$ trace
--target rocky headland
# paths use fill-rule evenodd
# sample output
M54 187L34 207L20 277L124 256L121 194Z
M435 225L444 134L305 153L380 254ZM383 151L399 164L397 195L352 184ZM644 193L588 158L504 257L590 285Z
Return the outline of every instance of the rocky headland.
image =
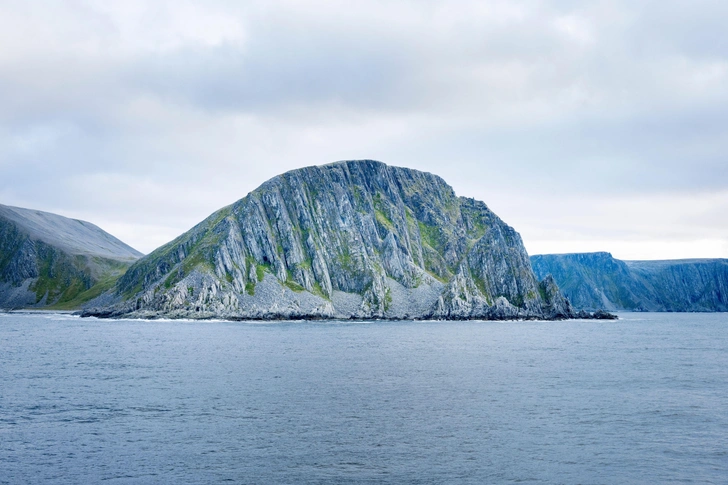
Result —
M79 308L86 302L111 289L116 281L142 254L122 242L93 224L42 211L0 205L0 309L36 308L67 309Z
M216 212L189 231L134 263L104 297L105 304L85 309L84 316L148 318L307 319L551 319L594 316L575 312L552 278L537 280L519 234L494 214L483 202L458 196L440 177L411 169L392 167L376 161L360 160L303 168L274 177L235 203Z
M590 253L538 255L531 256L532 267L538 277L552 276L575 308L590 310L601 308L610 311L626 310L631 311L708 312L728 312L728 259L696 259L653 261L620 261L607 252Z

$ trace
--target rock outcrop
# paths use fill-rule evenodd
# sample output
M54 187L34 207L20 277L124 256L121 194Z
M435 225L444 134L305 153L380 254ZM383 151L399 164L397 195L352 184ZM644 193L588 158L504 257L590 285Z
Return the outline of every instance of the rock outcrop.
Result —
M436 175L365 160L343 162L294 170L271 179L239 201L216 212L183 235L136 262L117 283L112 293L119 304L87 310L84 314L102 316L252 319L370 318L455 319L567 318L574 315L552 279L540 284L534 274L519 234L479 201L456 196L452 188Z
M8 309L27 308L45 308L74 309L111 288L116 280L141 254L93 224L45 212L0 205L0 308Z
M699 259L652 261L621 261L612 257L609 252L572 254L538 255L530 257L534 271L538 277L552 276L575 308L590 310L601 308L612 311L619 310L642 311L676 311L723 312L728 311L728 259Z

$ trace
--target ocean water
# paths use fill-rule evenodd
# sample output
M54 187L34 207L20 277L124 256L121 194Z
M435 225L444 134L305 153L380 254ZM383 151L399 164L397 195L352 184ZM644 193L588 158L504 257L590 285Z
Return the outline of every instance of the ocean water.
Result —
M0 483L263 483L465 483L644 484L667 483L728 483L728 314L654 314L621 314L621 321L510 322L291 322L265 323L165 321L107 321L60 315L0 314Z

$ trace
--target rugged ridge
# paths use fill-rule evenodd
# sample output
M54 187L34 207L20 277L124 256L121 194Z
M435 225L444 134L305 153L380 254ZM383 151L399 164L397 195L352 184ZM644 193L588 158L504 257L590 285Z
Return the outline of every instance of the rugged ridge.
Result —
M649 261L620 261L607 252L592 253L535 255L530 258L534 271L539 278L551 274L575 308L588 309L604 308L608 310L653 311L676 311L723 312L728 311L728 259L700 259Z
M111 288L116 279L135 261L143 255L93 224L46 212L0 205L0 309L56 307L63 309L74 309Z
M435 175L367 160L342 162L294 170L271 179L239 201L216 212L183 235L136 262L116 284L113 293L119 304L87 310L84 315L109 316L251 319L304 318L441 318L445 319L566 318L574 314L552 279L540 284L534 274L519 234L494 214L483 202L456 196L451 187Z

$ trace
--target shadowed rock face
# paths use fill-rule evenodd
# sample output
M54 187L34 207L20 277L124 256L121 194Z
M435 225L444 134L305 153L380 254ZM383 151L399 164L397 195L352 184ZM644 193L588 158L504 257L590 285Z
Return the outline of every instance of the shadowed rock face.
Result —
M570 309L555 284L549 286L548 302L535 277L519 234L493 214L484 203L456 196L451 187L435 175L366 160L343 162L294 170L271 179L239 201L215 213L188 232L135 263L116 284L115 295L123 301L114 306L90 310L87 314L113 316L211 318L467 318L551 318L569 316Z
M608 252L594 253L548 255L537 255L530 257L536 275L542 277L551 274L575 308L586 309L604 308L608 310L663 311L728 311L728 259L698 259L663 261L622 261L615 259Z
M96 226L87 222L71 219L45 212L0 205L0 308L46 307L55 305L59 308L74 308L111 287L114 280L142 255L138 252Z

